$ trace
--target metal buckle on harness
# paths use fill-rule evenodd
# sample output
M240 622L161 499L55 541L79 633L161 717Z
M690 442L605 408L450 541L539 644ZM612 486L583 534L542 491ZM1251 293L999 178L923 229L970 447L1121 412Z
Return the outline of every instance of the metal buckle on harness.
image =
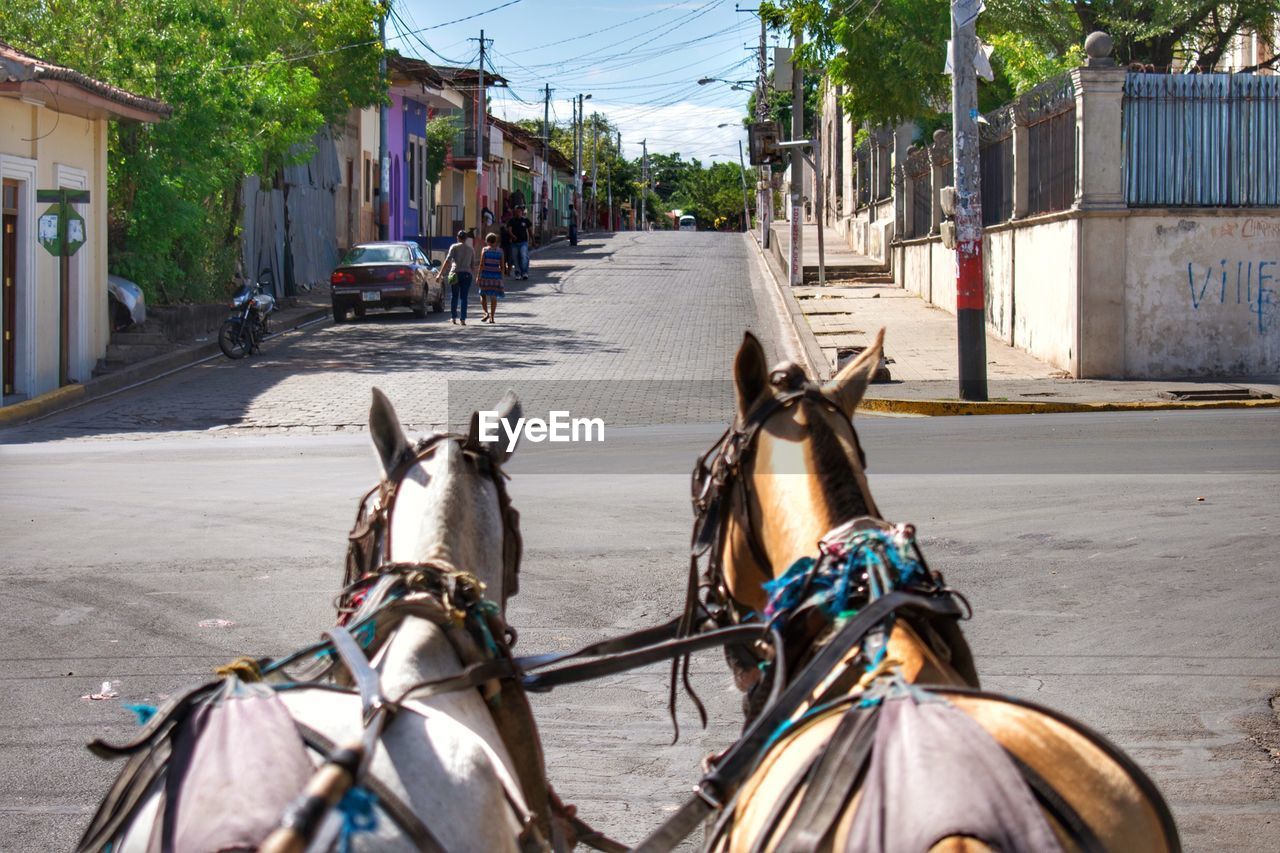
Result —
M692 789L694 794L714 810L718 811L722 809L724 804L715 794L709 791L710 783L704 780L697 785Z

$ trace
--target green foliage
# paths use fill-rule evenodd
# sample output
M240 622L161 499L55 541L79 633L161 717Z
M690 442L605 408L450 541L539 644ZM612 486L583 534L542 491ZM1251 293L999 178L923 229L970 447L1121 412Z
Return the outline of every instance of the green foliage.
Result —
M259 0L251 5L231 0L169 0L147 3L106 0L7 0L5 38L17 47L173 106L172 119L153 125L113 124L109 138L109 263L112 271L137 281L156 303L220 299L230 279L238 238L238 187L245 174L268 176L284 164L304 161L314 152L308 141L326 124L342 117L351 107L370 105L382 98L374 39L378 4L370 0Z
M990 34L989 41L994 50L993 57L1002 70L1015 95L1020 95L1041 82L1082 64L1085 58L1083 47L1072 44L1061 57L1046 53L1042 47L1023 35L1012 32Z
M1207 0L1098 0L1086 3L1075 0L988 0L988 8L978 20L978 37L995 48L993 64L996 81L979 83L979 108L990 109L1047 78L1080 64L1085 35L1098 29L1110 33L1115 41L1115 57L1122 65L1134 62L1165 68L1182 60L1208 68L1219 61L1237 33L1251 29L1270 31L1280 11L1280 0L1237 0L1229 4ZM885 125L911 119L935 127L949 110L949 78L943 72L950 29L950 0L879 0L873 5L822 0L781 0L761 7L770 25L786 32L801 26L808 38L798 60L818 75L823 68L835 84L844 86L842 107L855 124Z
M428 183L435 184L440 178L443 172L449 148L453 143L461 127L461 120L459 116L447 115L432 119L426 123L425 134L427 151L424 169L424 177Z
M716 163L704 168L697 159L690 161L670 199L674 207L697 217L700 227L710 227L718 229L730 221L741 229L743 216L743 171L737 164L724 162ZM753 185L755 180L753 174L747 181Z
M791 139L791 107L793 96L791 90L781 91L772 88L773 72L769 72L770 89L768 95L769 118L777 122L784 139ZM806 137L812 134L820 108L821 101L820 88L820 75L811 72L804 77L805 106L804 131ZM747 103L747 116L754 120L758 91L752 90Z

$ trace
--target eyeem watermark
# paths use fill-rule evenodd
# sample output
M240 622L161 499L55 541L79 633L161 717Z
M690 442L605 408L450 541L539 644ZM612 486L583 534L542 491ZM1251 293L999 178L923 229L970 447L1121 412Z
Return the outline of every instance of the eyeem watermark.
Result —
M499 429L505 435L508 453L513 451L521 437L533 443L547 441L556 443L604 441L605 424L602 418L572 418L569 411L551 409L548 420L535 417L515 419L514 426L510 421L501 419L497 411L483 411L479 411L479 437L482 442L490 443L500 441Z

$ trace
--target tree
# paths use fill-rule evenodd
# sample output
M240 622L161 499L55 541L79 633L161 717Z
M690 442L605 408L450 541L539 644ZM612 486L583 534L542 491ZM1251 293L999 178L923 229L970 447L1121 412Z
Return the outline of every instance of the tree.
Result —
M325 124L334 122L352 107L370 105L383 98L374 25L380 8L374 0L259 0L251 5L231 0L167 0L161 3L120 3L115 0L7 0L5 38L19 48L172 105L172 119L155 125L112 124L108 143L109 263L112 270L138 282L154 302L220 299L231 277L239 231L238 187L245 174L269 176L283 165L304 161L314 152L309 141Z
M672 203L685 213L694 215L702 223L719 229L723 223L732 222L742 228L743 210L743 172L738 164L723 162L704 168L698 160L694 159L689 164L671 198Z
M979 107L992 108L1047 78L1079 63L1084 36L1095 30L1107 31L1114 38L1116 60L1122 64L1137 63L1164 69L1182 62L1208 69L1220 61L1234 36L1249 30L1269 31L1280 12L1280 0L1096 0L1087 3L1080 0L990 0L977 25L980 38L995 48L993 63L996 81L979 86ZM790 32L793 27L803 27L808 39L797 61L811 69L824 69L834 84L843 86L842 108L855 124L884 125L922 118L936 125L938 116L949 111L949 78L942 73L949 31L950 0L878 0L870 10L865 4L830 3L825 0L785 0L760 4L768 25Z

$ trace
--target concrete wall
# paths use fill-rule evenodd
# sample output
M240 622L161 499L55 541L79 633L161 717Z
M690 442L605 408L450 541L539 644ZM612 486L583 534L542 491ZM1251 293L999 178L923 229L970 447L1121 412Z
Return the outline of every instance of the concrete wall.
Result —
M1014 265L1014 232L1010 230L987 232L984 236L983 253L985 282L986 319L989 332L1007 344L1013 345L1014 300L1013 295Z
M1126 373L1133 376L1252 375L1280 373L1280 210L1230 211L1231 215L1196 215L1199 211L1171 211L1129 216L1125 221L1124 360Z
M58 260L37 243L36 220L50 205L35 203L36 189L74 188L90 190L91 203L74 208L85 219L86 243L70 261L69 346L69 379L87 382L98 359L104 356L109 334L107 311L107 246L106 119L86 119L15 99L0 98L0 177L19 181L19 199L15 329L15 395L28 398L58 388L60 329Z
M984 235L984 268L986 279L987 332L1003 341L1021 348L1059 368L1074 371L1077 333L1078 223L1073 218L991 230ZM895 282L926 301L955 314L956 292L956 273L954 252L945 248L938 237L896 244L891 251Z
M1042 222L1013 229L1013 280L1012 285L1013 345L1025 350L1056 367L1075 373L1077 325L1078 259L1078 221L1073 219Z

